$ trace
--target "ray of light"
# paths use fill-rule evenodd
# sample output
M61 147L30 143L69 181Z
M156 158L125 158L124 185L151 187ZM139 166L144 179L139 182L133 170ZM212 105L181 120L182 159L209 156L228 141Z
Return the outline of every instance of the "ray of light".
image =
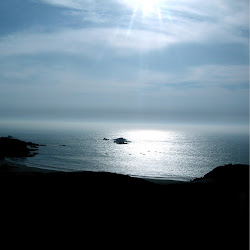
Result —
M129 36L130 33L132 28L133 28L134 20L136 16L136 14L138 10L138 4L134 10L133 9L133 14L130 20L130 21L127 32L127 36Z

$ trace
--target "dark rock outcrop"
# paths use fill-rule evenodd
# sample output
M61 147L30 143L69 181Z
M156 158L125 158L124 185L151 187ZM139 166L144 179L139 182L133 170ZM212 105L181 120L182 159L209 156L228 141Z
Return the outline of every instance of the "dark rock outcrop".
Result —
M117 138L113 140L115 142L113 143L120 144L129 144L127 143L131 142L126 139L121 137L122 138Z
M248 165L238 164L233 165L231 164L227 164L229 165L219 166L215 168L211 171L204 175L205 176L201 178L197 178L194 180L209 179L214 179L218 181L229 181L234 180L234 182L236 178L243 178L248 179L249 170L249 166Z
M218 185L222 185L226 187L236 188L241 189L247 190L249 185L249 165L237 164L233 165L231 164L227 164L229 165L219 166L217 167L200 178L197 178L192 181L193 183L198 182L213 182Z
M31 157L37 154L36 150L37 151L39 144L36 144L31 142L27 142L17 139L16 139L11 136L7 136L9 137L1 137L0 140L0 158L9 157Z

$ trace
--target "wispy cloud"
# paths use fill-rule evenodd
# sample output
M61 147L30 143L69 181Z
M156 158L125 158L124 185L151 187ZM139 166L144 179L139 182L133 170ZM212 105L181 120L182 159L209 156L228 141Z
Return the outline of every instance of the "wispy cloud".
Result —
M176 73L176 72L160 72L149 70L144 70L140 71L139 77L141 81L147 84L152 85L156 85L159 87L171 87L177 88L184 87L185 85L189 88L196 87L208 89L213 87L219 88L232 89L232 85L236 89L248 88L249 66L247 65L202 65L198 66L188 67L181 72Z
M144 38L150 43L148 36L150 33L146 33L138 32L138 30L144 30L152 32L151 34L159 33L158 38L163 41L161 45L167 46L173 42L178 43L188 43L192 42L201 43L239 43L248 44L248 0L239 1L227 0L213 0L209 1L191 0L190 1L178 0L158 1L160 14L152 12L149 16L144 17L139 10L135 10L135 2L131 0L109 0L105 1L85 0L40 0L41 2L66 8L68 9L67 14L77 16L81 22L89 21L94 23L98 29L98 24L106 23L107 27L111 29L120 28L119 35L114 45L131 48L131 47L136 46L137 42L141 42L140 38ZM130 38L131 44L126 41L126 36L123 36L123 29L128 29L127 33L131 34ZM145 46L144 49L152 50L152 46ZM139 38L136 39L133 37L135 33L138 33ZM156 48L159 48L159 43L155 42ZM116 42L120 40L120 45Z
M247 86L248 79L249 75L249 66L247 65L204 65L202 66L197 66L190 69L190 77L187 76L186 79L189 81L197 82L200 85L216 86L220 87L229 88L233 85L237 88L241 88L241 85Z
M96 3L95 0L38 0L38 1L53 5L59 6L72 9L84 10L88 10L93 7Z
M134 53L163 49L171 45L194 42L205 43L239 43L247 45L248 39L243 37L237 37L228 32L221 31L212 26L206 26L206 24L198 25L194 23L187 23L180 26L173 25L164 32L158 32L143 30L138 30L134 29L129 32L125 29L115 28L96 28L74 29L67 29L51 33L21 32L0 38L0 55L5 56L21 54L26 55L24 54L57 53L68 53L90 55L96 54L104 48L113 49L114 53L125 56Z
M13 62L0 68L0 83L1 87L0 98L0 111L2 115L7 106L8 116L12 112L16 115L25 113L25 115L42 114L46 116L50 114L66 116L74 114L78 117L86 111L89 115L92 112L108 113L118 109L120 114L139 111L147 113L171 114L175 116L208 114L208 113L221 115L230 114L237 115L240 113L247 115L247 109L248 91L242 91L240 85L241 81L246 81L246 77L248 69L246 66L232 65L206 65L193 67L175 73L171 72L147 70L133 70L132 66L129 75L121 74L118 79L111 73L105 76L98 72L96 74L101 74L98 78L86 69L79 70L70 61L71 67L66 63L50 62L37 64L37 61L29 61L25 63L20 63L13 58ZM230 91L230 85L236 85L236 91ZM194 88L187 84L188 82L200 87Z
M160 16L153 12L145 18L139 10L135 11L136 2L129 0L108 0L103 3L103 1L87 0L39 0L45 3L60 6L71 9L71 14L79 14L79 19L92 21L96 23L103 21L104 15L106 21L110 27L122 26L138 30L139 29L149 30L161 33L168 36L175 40L184 42L188 41L201 42L221 42L230 43L247 42L248 36L246 33L248 29L248 20L249 16L248 5L248 0L235 1L231 0L213 0L209 1L191 0L190 1L178 0L158 1ZM84 14L81 15L81 11L85 11ZM126 7L129 11L124 11ZM130 24L132 18L133 24Z
M86 55L96 53L106 47L110 49L114 49L117 54L124 55L128 54L132 51L138 52L143 51L147 51L164 48L169 44L175 42L170 36L150 31L138 30L134 30L128 35L127 30L123 29L95 28L93 29L76 29L78 30L68 29L52 33L17 33L0 39L0 53L2 56L17 55L49 53L63 53L84 54Z

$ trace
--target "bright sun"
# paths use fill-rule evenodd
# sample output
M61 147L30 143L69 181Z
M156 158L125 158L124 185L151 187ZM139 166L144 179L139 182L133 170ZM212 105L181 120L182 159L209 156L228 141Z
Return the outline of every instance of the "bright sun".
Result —
M151 13L159 10L159 4L161 0L124 0L124 3L129 6L135 10L141 10L145 16Z

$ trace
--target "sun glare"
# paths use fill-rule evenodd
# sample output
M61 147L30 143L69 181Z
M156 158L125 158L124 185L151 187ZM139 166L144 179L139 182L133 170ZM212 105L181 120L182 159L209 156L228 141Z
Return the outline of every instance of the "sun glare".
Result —
M143 14L143 15L147 15L152 13L155 12L157 13L159 10L159 4L161 0L124 0L124 3L129 6L135 10L141 10Z
M125 5L131 9L132 9L133 14L132 14L128 27L127 35L129 35L131 30L133 29L134 23L134 22L138 16L139 14L139 16L142 14L143 19L148 19L148 20L153 17L159 21L159 25L161 26L162 20L161 7L162 9L163 0L119 0Z

